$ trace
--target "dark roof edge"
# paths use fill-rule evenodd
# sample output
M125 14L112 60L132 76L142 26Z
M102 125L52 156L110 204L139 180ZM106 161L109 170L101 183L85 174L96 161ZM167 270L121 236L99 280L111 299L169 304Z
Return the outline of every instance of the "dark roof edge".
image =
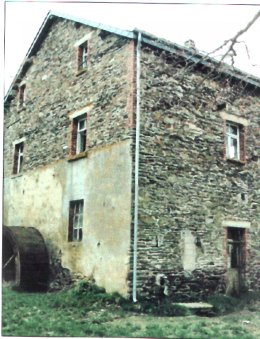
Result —
M4 98L4 102L6 102L11 93L12 89L22 72L28 60L36 51L41 43L44 36L51 24L53 19L56 17L80 23L84 25L103 30L131 39L136 39L138 34L141 33L143 42L149 45L172 53L176 53L195 63L201 64L212 69L215 66L219 66L219 61L200 52L193 53L190 49L172 42L165 39L159 38L156 36L136 28L132 31L119 29L114 27L72 16L63 14L58 12L49 11L45 18L26 55ZM219 68L218 71L226 74L260 88L260 78L256 77L237 68L232 67L222 62L223 67Z
M18 70L4 98L4 102L6 102L11 93L13 87L19 78L19 77L22 72L27 61L35 52L38 48L41 43L44 36L51 24L54 18L56 17L80 23L84 25L103 30L107 31L111 33L126 37L127 38L134 39L134 33L131 31L123 30L99 23L72 16L67 15L54 11L49 11L46 16L35 37L21 65Z
M229 65L214 58L205 53L205 54L199 51L195 52L188 48L172 42L165 39L159 38L151 34L135 28L133 31L137 34L139 31L142 35L142 41L147 44L160 49L173 53L177 54L184 57L189 61L189 60L194 63L201 64L211 69L215 68L220 73L224 73L228 75L248 83L256 87L260 87L260 78L257 77L249 73L243 71L235 67L229 66Z

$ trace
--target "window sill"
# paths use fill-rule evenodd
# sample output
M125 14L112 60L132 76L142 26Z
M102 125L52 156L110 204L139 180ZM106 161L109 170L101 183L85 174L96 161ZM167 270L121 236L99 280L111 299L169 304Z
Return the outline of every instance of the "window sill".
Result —
M26 107L24 104L23 106L19 106L17 112L19 113L25 110L26 108Z
M88 156L88 152L86 151L84 152L82 152L78 154L69 156L70 157L66 160L69 162L84 158L87 158Z
M76 247L82 246L83 242L81 241L68 241L69 246L73 248L78 248Z
M87 68L83 68L85 69L78 70L76 74L76 76L79 76L87 71Z
M245 165L246 163L246 161L239 160L230 158L226 158L227 161L235 164Z
M15 174L12 174L11 179L13 179L23 176L23 173L19 173Z

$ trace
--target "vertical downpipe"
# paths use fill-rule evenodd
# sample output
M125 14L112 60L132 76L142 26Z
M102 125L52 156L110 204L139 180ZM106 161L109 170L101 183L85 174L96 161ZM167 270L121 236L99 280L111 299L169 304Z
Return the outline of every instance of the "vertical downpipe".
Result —
M142 33L138 32L137 46L136 53L136 129L135 152L135 185L134 208L134 233L133 256L133 302L137 302L137 255L138 230L138 202L139 180L139 155L140 133L140 85L141 63L140 59L141 51L141 34Z

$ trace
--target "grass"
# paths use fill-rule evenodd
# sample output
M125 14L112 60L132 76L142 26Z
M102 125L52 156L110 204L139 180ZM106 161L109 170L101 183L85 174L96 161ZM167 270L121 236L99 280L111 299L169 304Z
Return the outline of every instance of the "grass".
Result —
M169 303L159 306L147 302L142 305L134 305L116 293L112 294L106 294L104 289L84 282L69 290L49 293L30 293L14 291L8 288L3 288L2 306L2 336L40 336L45 337L49 336L66 337L121 337L180 338L224 338L231 338L248 339L260 337L260 314L252 299L244 301L244 310L238 312L211 318L188 314L186 309L172 308ZM222 301L222 297L214 296L216 305L228 304L228 300ZM219 313L227 313L226 308Z

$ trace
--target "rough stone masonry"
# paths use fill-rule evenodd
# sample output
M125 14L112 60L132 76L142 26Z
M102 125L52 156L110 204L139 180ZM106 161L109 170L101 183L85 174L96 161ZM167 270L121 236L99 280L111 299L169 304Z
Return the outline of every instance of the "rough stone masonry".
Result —
M227 253L227 229L223 225L223 220L247 221L251 222L251 228L246 231L244 257L244 283L246 288L253 289L259 288L259 224L260 217L259 196L259 142L260 110L259 89L251 88L245 83L237 81L222 73L208 71L197 65L184 64L183 60L175 55L144 46L142 50L141 134L140 177L140 211L138 268L139 280L139 289L151 295L156 275L163 274L169 286L169 293L175 298L191 300L204 297L211 293L226 291ZM225 117L229 115L245 119L250 122L246 128L246 154L244 163L227 160L225 154Z
M133 39L63 18L52 17L52 22L34 53L26 62L6 101L5 111L4 174L4 219L7 226L35 226L41 231L50 249L57 248L62 265L72 271L94 279L109 291L116 291L129 296L132 292L134 182L136 73L136 44ZM237 272L235 259L231 257L231 249L239 243L240 263L238 275L241 289L259 289L260 280L259 253L260 188L259 181L260 86L251 84L226 69L210 67L187 59L184 52L171 52L142 41L141 48L141 107L138 232L137 294L156 298L161 292L176 300L195 300L204 298L211 293L232 290L236 281L229 278ZM71 116L83 108L87 109L87 150L78 157L71 157ZM83 241L68 243L68 221L69 201L84 199ZM240 161L228 159L226 155L226 141L227 123L231 120L240 130ZM75 43L88 34L88 68L86 72L77 72ZM25 139L23 169L19 175L12 174L14 158L14 143ZM20 107L18 89L25 84L25 104Z

